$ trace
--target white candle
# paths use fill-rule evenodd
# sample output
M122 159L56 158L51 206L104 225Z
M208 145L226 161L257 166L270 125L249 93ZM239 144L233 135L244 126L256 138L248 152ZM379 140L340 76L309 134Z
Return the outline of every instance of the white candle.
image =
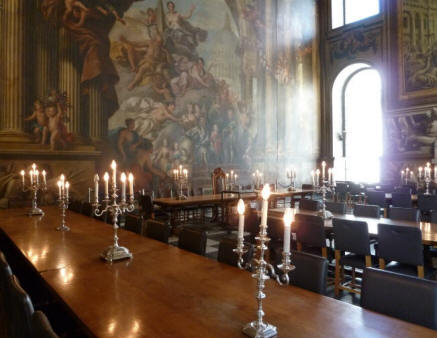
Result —
M315 173L313 169L311 172L312 181L312 185L315 186L315 175L314 177Z
M283 218L284 222L284 233L283 246L283 250L285 253L289 253L290 251L291 228L291 224L293 220L294 216L291 208L286 208Z
M98 174L95 174L94 179L95 187L94 191L95 195L95 202L98 203L99 197L99 178Z
M58 190L59 199L63 198L62 197L62 187L61 189L62 184L61 181L58 180L57 183L59 191Z
M244 201L241 199L240 198L237 207L237 208L239 215L238 239L243 239L244 237L244 216L245 208Z
M422 178L422 172L423 168L421 167L419 167L418 170L419 179Z
M316 171L316 183L317 187L319 185L320 179L319 180L320 176L320 171L318 168Z
M21 170L20 175L21 173L22 181L22 185L24 188L25 182L25 171L23 170Z
M188 179L188 171L189 170L185 169L184 168L183 173L186 179L187 177Z
M267 227L267 219L268 205L268 201L270 194L270 187L267 183L266 185L264 185L262 192L263 203L262 204L262 210L261 227Z
M116 175L116 168L117 166L115 160L113 160L111 164L111 167L113 171L113 186L116 187L116 180L117 182Z
M401 181L405 180L404 179L404 177L405 173L404 170L401 170Z
M103 179L104 177L105 187L105 199L108 199L109 197L109 175L106 171L104 175Z
M322 180L325 180L325 173L326 163L324 160L322 163Z
M434 180L436 180L437 178L437 166L435 166L434 169Z
M123 172L121 175L122 191L122 201L126 201L126 174Z
M68 199L69 199L69 189L70 185L68 181L65 183L65 198Z
M237 182L238 175L236 174L235 173L234 180L235 185Z
M331 182L332 176L332 170L330 167L328 170L328 180L329 184L332 184L332 180Z
M179 176L182 177L182 167L183 169L182 165L179 165Z
M129 193L132 198L133 198L133 180L134 178L132 173L129 173L128 177L129 183Z
M430 168L431 165L430 162L427 162L426 167L429 168Z
M37 170L35 172L36 182L37 186L39 183L39 171Z
M31 171L33 170L29 171L30 181L30 185L33 185L33 171Z
M46 185L46 172L44 169L42 172L43 180L43 184Z

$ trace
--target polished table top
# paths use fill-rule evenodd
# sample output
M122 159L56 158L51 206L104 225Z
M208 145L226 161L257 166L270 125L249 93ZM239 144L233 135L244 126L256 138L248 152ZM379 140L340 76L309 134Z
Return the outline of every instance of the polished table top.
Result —
M158 198L153 200L153 203L157 205L171 207L181 207L185 206L205 204L236 201L238 198L242 198L244 200L253 200L258 198L259 192L249 192L241 192L241 194L233 193L226 193L222 194L202 195L190 196L185 199L167 198ZM271 192L271 198L281 198L298 195L305 194L311 194L314 190L307 190L297 189L293 191L286 190L282 191Z
M422 232L422 243L429 245L437 245L437 223L421 222L416 222L400 220L394 220L387 218L382 218L358 217L351 214L332 214L336 218L360 221L367 222L370 235L371 234L377 237L378 229L378 224L380 223L392 225L408 226L413 227L420 228ZM269 210L269 217L283 217L284 209L282 208L278 208ZM315 211L304 210L296 208L296 213L306 214L313 215L317 215L317 212ZM332 227L332 220L325 220L325 227Z
M134 259L111 264L101 261L98 257L100 252L112 239L110 226L85 216L69 212L67 220L72 232L60 233L56 231L59 211L53 207L45 207L46 215L39 220L26 216L24 210L6 210L0 211L2 229L40 273L49 286L95 336L106 337L244 337L241 331L243 325L256 318L255 282L247 272L123 230L120 231L120 244L129 247L134 255ZM356 306L298 288L289 286L281 287L270 281L266 285L265 319L278 327L280 337L436 337L436 331L362 309Z

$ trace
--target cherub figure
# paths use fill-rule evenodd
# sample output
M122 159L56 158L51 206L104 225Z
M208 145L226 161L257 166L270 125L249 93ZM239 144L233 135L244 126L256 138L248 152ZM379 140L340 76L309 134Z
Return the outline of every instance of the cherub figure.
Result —
M110 14L113 14L117 21L118 21L125 25L126 23L120 16L116 9L112 4L110 0L96 0L92 1L88 0L80 0L82 1L74 0L65 0L65 9L64 18L66 18L72 13L76 13L75 16L79 18L78 26L82 26L86 16L90 11L90 7L94 6L99 12L106 16Z
M34 105L33 113L29 117L25 118L25 121L33 121L31 127L32 131L35 136L35 142L38 143L44 144L47 142L48 132L48 119L44 109L43 103L39 100L35 100Z
M67 146L67 142L64 138L65 131L65 127L63 123L63 111L59 104L55 105L54 104L50 104L45 108L45 112L48 118L48 129L50 133L50 150L56 150L59 143L64 150Z

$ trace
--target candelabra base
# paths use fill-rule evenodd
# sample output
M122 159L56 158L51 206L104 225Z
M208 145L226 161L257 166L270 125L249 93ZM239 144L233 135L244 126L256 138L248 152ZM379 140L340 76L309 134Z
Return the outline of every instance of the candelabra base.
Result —
M270 324L266 323L262 323L260 327L258 325L258 321L254 321L252 322L247 324L243 329L243 333L250 337L255 337L266 338L275 337L278 335L277 328L274 326Z
M61 225L55 229L58 231L65 232L67 231L70 231L70 228L68 226L61 224L63 225Z
M105 249L101 254L101 258L109 262L116 261L116 260L129 259L133 257L129 250L125 247L119 246L110 246Z
M30 209L29 208L28 214L29 216L40 215L44 215L44 214L43 210L37 207L35 207Z
M176 200L186 200L187 198L188 197L184 195L180 195L176 197Z
M316 214L326 220L327 219L331 219L333 218L333 214L330 211L326 210L321 210Z

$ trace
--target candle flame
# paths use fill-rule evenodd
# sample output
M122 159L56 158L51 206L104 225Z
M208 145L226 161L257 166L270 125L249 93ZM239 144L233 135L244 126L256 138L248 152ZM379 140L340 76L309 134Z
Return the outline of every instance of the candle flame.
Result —
M121 181L124 183L126 180L126 174L123 172L121 175Z
M106 172L105 171L104 177L103 177L105 181L108 181L109 179L109 174Z
M111 163L111 167L113 170L116 169L117 165L114 159Z
M67 189L69 189L70 185L68 181L65 183L66 190Z
M23 177L25 175L25 171L23 170L22 169L20 173Z
M57 181L58 188L59 187L63 186L62 185L62 182L61 181Z
M262 197L264 200L268 200L270 196L270 186L269 184L265 184L262 191Z
M239 199L237 206L237 210L239 214L239 215L243 215L245 211L245 205L243 200L241 199Z
M46 175L46 171L44 169L42 172L43 177L44 176Z
M62 182L66 179L65 178L64 174L61 174L60 179Z
M129 182L133 182L133 180L134 178L132 173L129 173L128 178Z
M35 170L36 169L36 165L34 162L32 165L32 169Z

